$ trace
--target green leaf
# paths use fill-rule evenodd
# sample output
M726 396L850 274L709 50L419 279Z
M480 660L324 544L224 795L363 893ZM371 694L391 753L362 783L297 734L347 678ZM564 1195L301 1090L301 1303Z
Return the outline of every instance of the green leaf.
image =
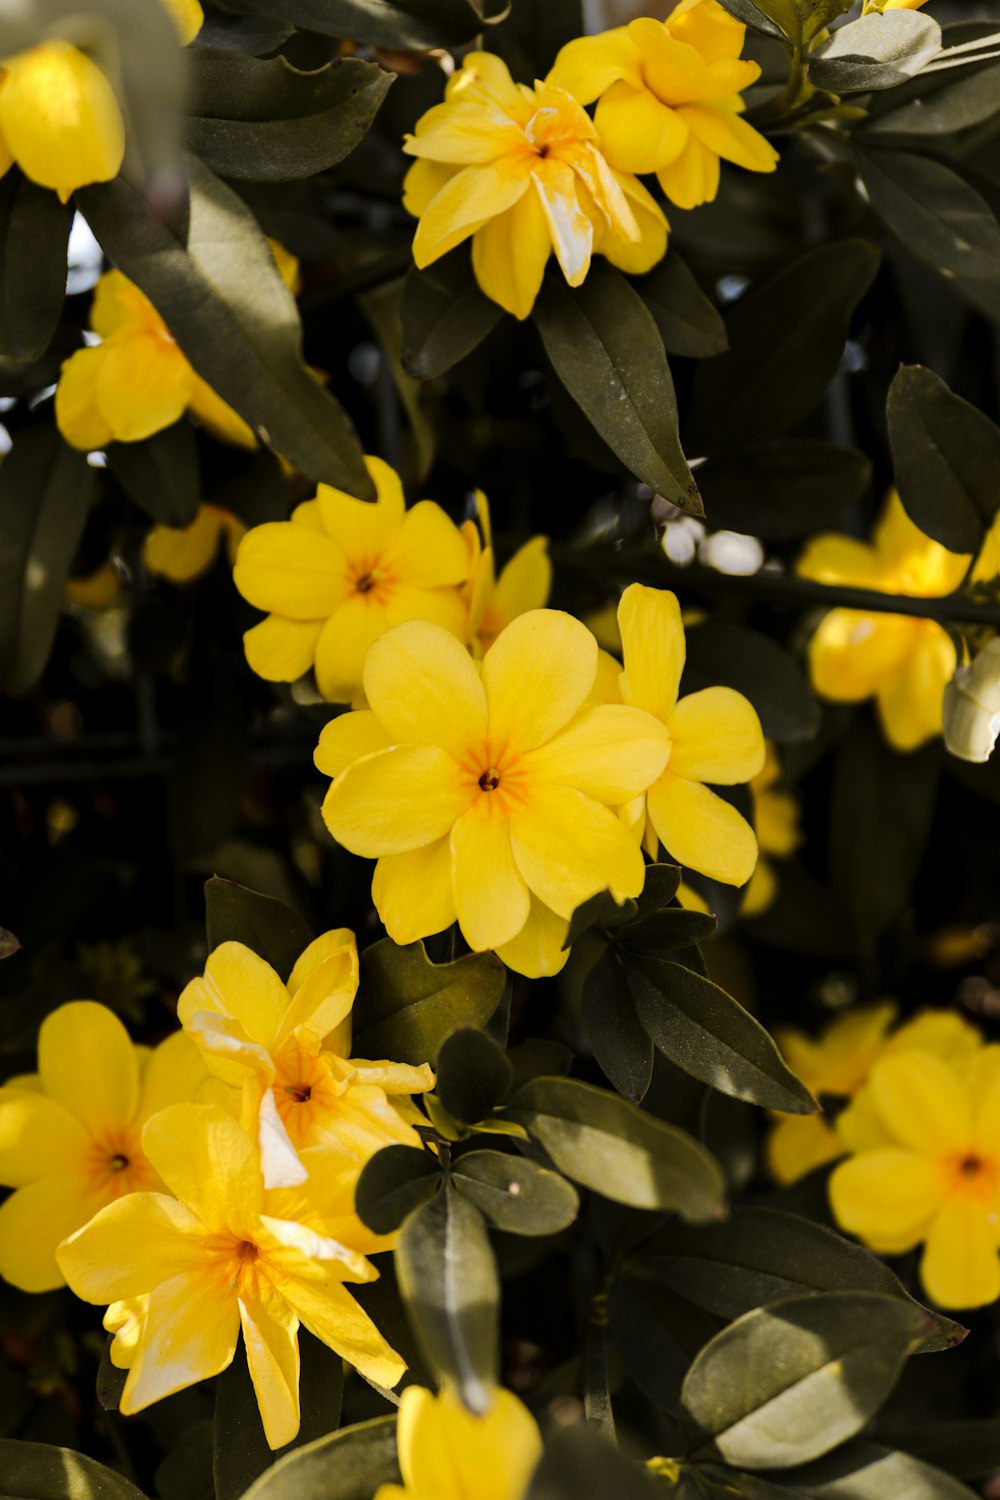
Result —
M225 941L237 941L250 948L274 968L283 982L287 980L297 959L313 939L313 935L299 914L277 899L248 889L234 882L213 876L205 883L206 922L209 953Z
M608 1305L610 1334L617 1352L630 1377L644 1394L659 1407L670 1412L678 1412L681 1387L691 1361L700 1349L720 1328L719 1320L642 1274L641 1265L629 1259L620 1266L612 1285Z
M913 1424L893 1420L879 1425L877 1435L879 1440L962 1478L977 1478L991 1474L1000 1469L1000 1417L986 1417L937 1421L925 1419Z
M813 739L820 725L820 709L798 662L791 653L770 637L732 620L710 619L689 630L687 637L687 658L683 687L685 693L710 685L724 685L742 693L756 709L765 735L782 743Z
M574 1222L579 1209L579 1199L574 1187L560 1175L525 1158L494 1150L474 1150L462 1154L454 1162L452 1176L456 1189L479 1209L497 1230L525 1236L543 1236L557 1234Z
M22 949L22 945L19 939L8 929L0 927L0 961L11 957Z
M706 940L716 932L718 925L716 917L712 914L688 909L677 904L668 906L628 923L613 935L618 947L654 954L689 948Z
M894 1451L873 1442L857 1441L849 1444L841 1450L787 1476L796 1494L811 1500L885 1500L887 1496L902 1500L976 1500L977 1493L950 1475L906 1453Z
M577 1080L539 1077L519 1092L508 1112L549 1155L559 1170L576 1182L618 1202L638 1208L677 1211L686 1219L698 1221L713 1217L721 1210L724 1186L721 1170L708 1152L685 1132L654 1118L624 1099Z
M957 70L953 73L925 75L912 86L914 94L899 101L895 106L866 122L863 128L863 136L888 135L914 137L938 136L964 130L990 119L1000 111L1000 65L994 65ZM990 33L996 32L996 23L985 23Z
M620 959L613 947L605 950L585 978L581 998L581 1014L595 1058L614 1088L626 1098L637 1103L646 1095L652 1078L655 1048L638 1020Z
M216 1500L212 1460L213 1422L209 1419L196 1422L182 1431L155 1470L154 1485L158 1500Z
M298 1434L287 1446L274 1451L268 1446L242 1340L229 1367L219 1376L216 1385L213 1442L213 1468L217 1500L238 1500L260 1475L264 1474L277 1458L336 1430L340 1420L344 1376L342 1358L301 1327L298 1333L301 1362L299 1384L302 1421Z
M497 1380L499 1281L484 1217L472 1202L446 1183L441 1194L412 1212L402 1226L395 1254L401 1293L420 1345L440 1384L452 1380L469 1410L482 1414L488 1409Z
M259 1477L245 1493L244 1500L329 1500L334 1494L337 1500L370 1500L381 1485L399 1482L399 1472L396 1454L396 1418L394 1413L333 1432L287 1454Z
M524 1500L654 1500L662 1492L643 1465L626 1457L608 1438L587 1427L576 1427L556 1432L549 1442L529 1484Z
M501 307L482 293L475 279L467 247L460 247L423 270L413 267L406 276L401 306L402 332L402 365L407 374L418 380L432 379L446 372L472 352L489 334L503 315Z
M110 1352L114 1336L108 1333L103 1347L96 1377L96 1395L101 1408L106 1411L119 1411L120 1402L128 1374L127 1370L119 1368L112 1363Z
M507 1099L513 1077L513 1070L503 1049L484 1032L465 1025L452 1033L441 1046L435 1066L437 1077L436 1093L445 1110L455 1119L464 1124L472 1125L489 1118L495 1108Z
M858 1432L889 1396L906 1359L923 1343L928 1331L928 1316L914 1303L872 1292L829 1292L789 1298L750 1312L720 1332L698 1353L684 1382L682 1404L699 1430L692 1456L721 1457L726 1463L751 1469L792 1467L823 1455Z
M754 32L780 40L793 37L796 31L793 0L762 0L760 7L751 0L722 0L723 5L729 12ZM780 15L784 20L784 25L778 21Z
M871 13L836 30L809 55L808 70L810 81L817 87L841 95L889 89L905 83L914 76L941 50L941 28L930 16L904 10Z
M785 540L833 526L845 512L863 498L871 485L872 471L870 459L855 449L816 439L793 439L736 449L710 459L698 473L708 520L713 527L751 533L768 540Z
M343 159L358 146L370 127L394 77L374 63L342 57L311 72L301 72L282 57L264 60L201 47L192 50L191 91L186 129L186 146L212 170L229 179L276 182L305 178L325 170Z
M563 948L568 949L588 931L594 928L603 928L614 930L637 915L638 909L637 903L629 898L619 904L608 890L599 892L575 909L571 918Z
M374 495L355 435L345 413L305 366L301 352L302 330L295 299L282 280L258 222L239 197L194 156L184 157L190 185L190 210L186 227L170 228L123 179L86 188L77 195L80 207L109 258L149 297L193 367L263 440L309 477L367 499Z
M879 268L879 251L867 241L849 239L825 244L807 251L735 303L727 319L729 351L697 367L689 426L688 450L712 454L723 447L757 445L798 425L815 410L839 367L853 312L870 287Z
M703 514L699 494L680 443L673 383L656 323L639 296L619 272L599 260L593 264L584 285L572 291L557 275L548 278L535 305L534 318L550 361L564 386L617 457L656 493L692 514Z
M637 283L637 289L657 324L667 353L700 359L711 357L725 351L728 345L725 320L672 245L664 259Z
M893 380L887 397L887 416L897 484L905 510L919 528L951 551L977 552L1000 504L1000 430L986 415L953 393L939 376L921 366L902 366Z
M48 1443L21 1441L3 1438L0 1442L0 1500L144 1500L143 1493L119 1473L78 1452Z
M401 305L405 281L400 277L358 295L358 302L373 330L390 369L409 422L414 451L412 465L416 478L423 480L433 464L435 449L435 433L424 409L422 388L404 369L401 352L402 338Z
M193 428L185 417L178 422L142 441L110 444L107 453L109 468L134 501L156 522L171 527L185 527L193 521L199 508L201 497L197 449Z
M300 29L395 50L424 51L439 47L450 47L470 41L483 27L483 16L470 0L242 0L241 9L255 13L280 16Z
M859 176L873 208L910 251L943 273L996 284L1000 275L1000 227L987 201L955 172L941 163L913 153L893 150L865 150L859 141L856 153Z
M813 1113L818 1107L805 1085L787 1068L771 1036L737 1001L708 979L678 963L646 953L628 952L623 957L626 978L639 1020L659 1050L683 1070L721 1092L768 1108L793 1113Z
M17 432L13 447L0 466L0 511L4 519L0 537L0 687L10 694L21 694L34 685L44 671L56 632L67 579L94 492L95 472L87 466L85 455L67 447L50 421L44 419Z
M384 1235L393 1233L412 1210L429 1199L438 1191L441 1181L441 1164L429 1152L404 1145L389 1145L376 1152L363 1167L355 1189L355 1209L362 1221L376 1234Z
M638 917L643 919L665 907L674 900L681 882L682 870L678 865L661 863L650 865L646 869L643 889L636 901Z
M449 963L435 964L428 957L422 941L400 946L386 938L365 949L361 955L361 979L359 995L354 1011L355 1023L354 1052L361 1057L386 1057L416 1065L435 1060L443 1041L460 1026L484 1026L500 1003L507 974L502 964L492 953L470 954Z
M60 202L57 194L30 181L15 166L0 181L0 355L24 362L40 359L49 346L62 313L66 286L68 237L72 220L72 208Z
M515 81L532 86L537 79L544 79L553 66L557 54L564 45L585 32L581 0L514 0L508 13L490 34L490 50L499 54L507 64Z

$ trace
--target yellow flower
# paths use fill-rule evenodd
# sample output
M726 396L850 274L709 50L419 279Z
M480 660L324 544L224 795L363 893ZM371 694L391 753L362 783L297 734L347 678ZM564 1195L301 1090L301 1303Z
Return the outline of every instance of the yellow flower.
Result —
M212 504L204 504L199 507L196 518L186 527L180 529L157 524L146 537L143 548L143 563L147 570L177 584L190 582L208 571L215 561L220 545L224 543L230 566L235 563L237 546L247 530L243 522L226 509Z
M941 731L943 692L956 667L956 650L945 629L935 621L910 616L835 608L824 616L809 644L809 662L813 686L822 697L841 702L856 702L875 696L884 733L893 748L910 752ZM906 515L896 491L891 490L870 544L839 534L822 534L808 544L797 565L798 574L828 584L840 584L919 597L947 596L961 585L971 558L952 553L923 534Z
M461 529L470 551L470 576L464 590L469 614L467 631L470 648L475 656L482 657L501 631L516 617L530 610L542 608L547 604L551 588L552 570L548 552L548 538L541 536L533 537L512 556L497 579L496 575L488 501L483 491L476 491L477 520L465 522Z
M360 697L363 664L368 647L389 628L415 618L433 620L458 637L464 637L467 613L458 586L469 576L469 551L458 529L438 505L425 499L407 510L399 477L379 458L365 459L377 492L376 503L366 503L321 483L314 498L298 506L289 522L268 523L251 530L240 545L233 576L237 587L250 604L272 613L243 637L251 669L269 681L293 681L314 666L319 690L331 702L354 702Z
M752 829L738 812L704 784L729 785L749 781L765 764L764 740L757 714L746 698L727 687L712 687L677 699L686 653L684 629L676 595L633 583L623 594L618 613L625 660L620 682L623 701L650 712L668 731L669 754L664 771L646 793L645 805L625 810L628 821L645 825L645 845L653 857L660 842L673 859L695 871L728 884L743 885L752 875L757 856L757 843Z
M753 798L755 831L760 855L786 859L800 846L802 836L798 827L800 812L798 800L792 792L779 789L781 769L773 742L767 741L765 747L765 763L763 769L749 782ZM760 857L747 889L742 912L749 917L763 912L773 901L777 888L777 879L770 859Z
M33 182L56 191L64 203L78 187L115 178L123 162L126 135L116 94L104 73L88 56L64 40L53 39L0 62L0 176L16 163ZM175 22L183 45L191 41L200 29L204 17L198 0L162 0Z
M257 447L257 437L245 421L197 374L148 298L117 269L104 274L96 286L90 322L101 343L77 351L63 363L55 399L56 421L66 441L85 452L103 448L111 441L138 442L172 425L187 412L218 439L249 449ZM272 240L272 252L284 281L294 288L299 263Z
M455 1395L446 1389L437 1395L420 1386L409 1386L402 1394L398 1415L397 1446L403 1485L388 1484L380 1486L373 1500L521 1500L543 1450L537 1423L524 1405L510 1391L499 1389L489 1412L480 1417L469 1412Z
M86 1302L111 1304L106 1324L117 1334L111 1360L129 1371L121 1399L121 1412L129 1414L225 1369L232 1362L241 1330L266 1437L272 1449L290 1442L299 1430L299 1323L375 1382L391 1388L406 1368L343 1284L373 1281L378 1273L358 1250L285 1216L282 1196L263 1190L255 1145L234 1119L212 1106L185 1103L160 1110L143 1131L143 1149L174 1197L139 1191L105 1208L60 1246L57 1259L72 1290Z
M351 1012L358 984L358 959L354 934L343 928L321 935L300 955L286 985L263 959L239 942L224 942L209 955L204 974L188 983L178 1002L178 1016L211 1072L224 1087L225 1102L259 1144L265 1187L293 1186L308 1176L300 1154L317 1147L360 1167L376 1151L391 1143L419 1146L419 1139L390 1095L409 1095L434 1087L431 1068L350 1059Z
M787 1062L815 1096L827 1095L853 1100L830 1125L823 1115L778 1117L767 1143L768 1166L778 1182L787 1183L871 1140L870 1115L861 1092L877 1059L910 1050L928 1050L944 1058L969 1055L982 1044L980 1032L954 1012L928 1011L917 1016L889 1035L899 1009L892 1001L858 1008L834 1020L816 1040L788 1027L775 1030L775 1040Z
M1000 1263L996 1254L1000 1237L1000 1047L988 1046L969 1059L948 1062L928 1052L911 1051L879 1060L872 1069L867 1090L888 1144L862 1150L835 1169L830 1181L830 1203L840 1225L883 1254L901 1254L925 1243L919 1271L927 1295L941 1307L962 1308L986 1305L1000 1296Z
M104 609L115 603L122 591L122 580L118 569L112 559L107 559L87 575L68 578L64 592L65 602L84 609Z
M368 651L363 684L371 710L339 716L324 727L315 756L319 769L335 778L324 802L323 815L333 836L354 853L378 859L372 894L381 919L395 942L406 943L444 929L457 920L471 949L494 949L511 968L533 977L560 971L568 955L561 949L574 908L605 888L619 900L639 894L645 877L641 850L613 809L642 793L664 768L670 737L648 713L623 705L586 706L599 665L597 642L584 625L560 611L537 610L521 615L503 630L480 664L437 624L414 620L386 634Z
M404 206L420 220L412 245L416 266L423 268L471 237L473 268L482 291L519 319L527 317L539 292L548 257L554 252L568 284L578 287L585 279L593 253L600 253L625 271L648 271L665 253L668 223L648 192L633 176L611 170L600 150L596 129L579 102L551 83L515 84L501 59L486 52L470 53L447 85L444 102L427 111L405 142L404 151L420 159L409 169L404 186Z
M714 199L718 191L721 157L754 172L772 172L779 153L752 127L739 117L745 106L739 92L755 82L761 73L757 63L740 59L746 28L714 0L680 0L664 23L647 16L599 35L575 39L561 49L549 79L586 104L599 100L594 120L604 155L613 168L626 173L655 173L666 196L685 210Z
M42 1292L62 1285L64 1280L53 1254L61 1239L86 1223L99 1208L133 1192L161 1185L143 1152L140 1139L145 1120L167 1104L192 1097L206 1074L195 1049L181 1033L169 1038L153 1051L134 1046L121 1022L109 1009L88 1000L63 1004L42 1022L38 1045L39 1074L19 1077L0 1090L0 1183L16 1189L0 1208L0 1275L25 1291Z

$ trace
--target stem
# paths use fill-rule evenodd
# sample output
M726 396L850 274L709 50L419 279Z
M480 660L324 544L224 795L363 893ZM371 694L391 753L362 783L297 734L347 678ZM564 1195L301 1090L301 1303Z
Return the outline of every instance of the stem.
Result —
M608 1299L606 1293L598 1293L592 1301L584 1348L584 1407L586 1420L612 1441L616 1441L616 1430L608 1379Z

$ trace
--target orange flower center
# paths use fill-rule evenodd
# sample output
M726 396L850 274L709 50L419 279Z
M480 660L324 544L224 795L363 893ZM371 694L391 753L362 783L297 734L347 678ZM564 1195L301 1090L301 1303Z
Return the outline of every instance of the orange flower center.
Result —
M313 1128L334 1111L342 1091L317 1043L315 1049L303 1044L301 1039L292 1036L282 1047L276 1057L276 1072L274 1091L278 1111L290 1138L297 1148L305 1146Z
M349 564L347 581L349 594L360 597L368 602L383 605L392 597L398 586L398 579L390 570L382 566L380 559L366 559Z
M523 806L527 798L528 789L527 780L521 757L506 745L498 748L488 740L469 747L459 764L461 785L472 795L473 801L479 801L481 796L487 800L490 812L509 814L515 806Z
M138 1129L126 1127L101 1140L93 1142L87 1161L88 1175L92 1189L108 1203L131 1192L148 1190L157 1186L156 1175L141 1151Z
M971 1151L948 1162L945 1167L951 1180L952 1190L982 1201L993 1208L997 1207L1000 1176L995 1163Z

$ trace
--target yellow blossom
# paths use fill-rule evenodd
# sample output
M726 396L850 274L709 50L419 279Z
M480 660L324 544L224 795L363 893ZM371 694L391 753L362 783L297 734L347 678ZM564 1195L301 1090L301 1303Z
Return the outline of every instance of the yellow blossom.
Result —
M363 682L370 710L342 715L325 726L315 755L319 769L335 778L324 802L323 815L333 836L354 853L378 859L372 890L375 904L391 938L403 944L439 931L458 921L466 941L475 950L495 949L511 968L531 976L559 972L567 958L562 948L570 915L590 896L609 888L618 901L641 892L645 871L640 848L613 809L644 792L665 765L670 738L653 716L623 704L586 706L599 667L597 642L584 625L561 611L535 610L519 616L502 631L480 664L437 624L414 620L386 634L368 651Z
M353 932L338 928L317 938L299 957L286 985L265 961L240 942L224 942L209 955L203 975L187 984L178 1003L179 1019L224 1090L223 1100L258 1142L266 1187L293 1186L308 1176L301 1153L317 1147L359 1168L381 1147L394 1143L418 1147L419 1138L404 1118L406 1100L394 1100L433 1087L434 1077L429 1067L351 1059L351 1012L358 984L358 956Z
M789 1065L817 1098L823 1095L852 1100L831 1125L823 1115L778 1117L768 1141L767 1153L769 1169L779 1182L787 1183L871 1140L870 1112L860 1094L877 1059L910 1050L928 1050L943 1058L964 1056L975 1051L983 1040L978 1030L953 1011L930 1011L920 1014L889 1035L899 1009L892 1001L857 1008L832 1021L817 1040L789 1027L775 1030L775 1040Z
M240 545L233 576L238 589L251 604L271 614L243 637L247 658L255 673L271 681L293 681L314 666L319 690L330 702L355 702L359 698L366 650L389 628L414 618L433 620L458 637L465 636L467 613L459 588L471 569L468 549L458 529L438 505L426 499L407 509L398 475L379 458L365 459L377 492L376 503L366 503L321 483L314 498L298 506L289 522L267 523L251 530Z
M486 52L469 53L446 87L445 100L423 115L403 149L418 159L405 177L404 206L420 220L412 245L416 265L425 267L471 237L474 272L484 293L520 320L528 316L539 291L548 257L554 252L568 284L576 287L584 281L594 252L628 272L648 271L665 253L668 226L663 214L645 188L631 174L614 171L602 156L595 127L578 101L552 83L515 84L501 58Z
M809 644L809 664L814 688L822 697L841 702L857 702L875 696L882 726L889 743L899 751L912 751L941 731L943 692L956 667L956 650L945 629L935 621L901 614L834 608L823 617ZM826 584L840 584L918 597L950 595L961 584L971 559L951 552L924 535L907 516L895 490L891 490L870 544L841 534L823 534L810 541L797 564L798 574Z
M475 656L482 656L505 626L519 615L547 604L551 586L552 570L548 552L548 539L542 536L533 537L514 553L497 579L488 502L482 491L476 491L477 514L475 521L467 521L461 529L470 551L470 574L465 593L469 614L467 631L470 648Z
M63 363L55 399L56 420L64 437L72 446L88 451L103 448L111 441L138 442L172 425L187 412L218 439L251 449L257 446L257 437L245 421L197 374L147 296L117 269L104 274L96 286L90 325L102 342L79 350ZM297 274L297 261L272 241L277 266L287 284L292 285Z
M104 609L115 603L123 590L120 572L110 557L100 564L88 575L68 578L65 586L64 595L66 602L84 609Z
M229 1115L208 1105L184 1104L163 1109L144 1127L142 1148L173 1196L139 1191L105 1208L60 1246L57 1259L72 1290L85 1301L110 1304L107 1324L116 1334L111 1361L129 1370L120 1404L126 1415L226 1369L235 1355L240 1329L268 1443L274 1449L291 1441L299 1430L299 1323L377 1384L392 1387L406 1368L344 1285L372 1281L379 1273L350 1241L337 1240L288 1217L282 1194L264 1191L254 1142Z
M491 1409L482 1417L470 1413L456 1396L447 1389L437 1395L420 1386L409 1386L402 1394L397 1421L397 1448L403 1485L385 1484L377 1490L373 1500L522 1500L543 1450L537 1423L524 1405L509 1390L497 1390Z
M246 526L228 510L212 504L202 504L193 520L187 527L178 528L156 525L146 537L143 548L143 563L148 572L162 576L177 585L192 581L210 569L218 554L220 545L224 545L230 565L234 565L238 545L247 530Z
M759 79L759 64L740 58L746 29L715 0L680 0L663 23L646 16L596 36L579 38L566 44L559 54L549 79L586 104L598 99L594 121L604 155L613 168L626 173L655 173L666 196L686 210L714 199L718 191L721 157L753 172L773 172L779 155L766 139L740 117L745 106L739 92Z
M194 1047L182 1034L174 1034L153 1051L134 1046L120 1020L108 1008L87 1000L61 1005L42 1022L38 1045L38 1074L18 1077L0 1090L0 1183L16 1189L0 1208L0 1275L26 1291L41 1292L60 1286L64 1280L53 1254L60 1240L87 1222L99 1208L133 1192L162 1186L141 1145L142 1126L153 1113L176 1100L191 1099L206 1073Z
M743 817L705 784L730 785L748 781L763 769L765 758L764 740L757 714L746 698L728 687L710 687L677 700L686 652L684 629L676 595L633 583L624 593L617 611L625 660L620 685L623 700L652 714L668 731L669 754L664 771L646 793L645 804L624 810L629 822L645 828L645 844L652 857L661 842L671 858L695 871L728 884L743 885L752 875L758 852L754 833Z
M886 1142L858 1152L835 1169L829 1184L831 1205L840 1225L880 1253L899 1255L924 1244L919 1273L928 1297L944 1308L968 1308L994 1302L1000 1294L1000 1049L991 1045L970 1056L948 1061L927 1051L909 1051L880 1059L872 1068L866 1090Z
M799 828L799 803L794 793L780 788L781 770L775 747L769 740L765 746L765 763L763 768L750 782L754 811L754 823L760 857L747 889L743 905L743 915L754 916L766 910L773 900L777 890L777 880L770 857L786 859L798 848L802 837Z

